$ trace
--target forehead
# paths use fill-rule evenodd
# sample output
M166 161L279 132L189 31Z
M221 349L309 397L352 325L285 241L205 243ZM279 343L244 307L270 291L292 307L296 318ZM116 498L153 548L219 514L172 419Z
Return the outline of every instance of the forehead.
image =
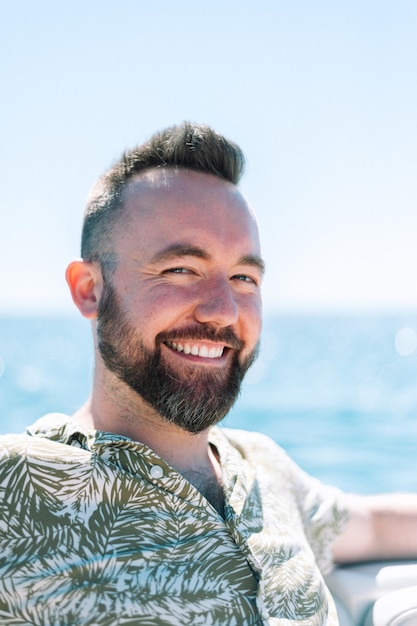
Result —
M123 230L123 245L127 244L126 239L132 240L136 247L184 242L196 245L208 245L209 240L232 247L237 246L248 248L247 253L260 254L259 236L255 217L248 203L235 185L211 175L182 169L155 168L147 171L132 179L125 191L124 206L125 224Z

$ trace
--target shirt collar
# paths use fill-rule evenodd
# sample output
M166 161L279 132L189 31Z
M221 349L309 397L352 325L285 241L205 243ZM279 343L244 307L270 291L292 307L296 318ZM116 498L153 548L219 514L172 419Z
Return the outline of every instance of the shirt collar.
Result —
M27 429L27 434L34 437L42 437L61 444L82 448L89 451L103 460L126 473L133 475L139 475L147 481L165 490L174 491L178 495L189 501L195 500L196 492L190 483L159 455L146 445L121 435L93 429L88 429L69 416L61 413L51 413L42 417Z
M148 481L160 487L171 490L175 486L175 491L185 498L192 498L191 485L162 458L146 445L121 435L93 429L88 429L67 415L59 413L49 413L38 420L26 431L30 436L43 437L58 443L82 448L89 451L124 471L133 474L139 474ZM242 512L248 496L256 486L255 470L245 458L244 451L230 441L232 431L214 426L209 432L209 441L218 451L222 468L223 482L226 499L238 517Z

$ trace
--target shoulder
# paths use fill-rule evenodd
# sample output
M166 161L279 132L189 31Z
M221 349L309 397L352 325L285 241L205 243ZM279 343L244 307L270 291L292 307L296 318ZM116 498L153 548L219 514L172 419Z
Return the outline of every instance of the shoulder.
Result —
M281 484L286 483L296 494L302 506L308 505L313 510L319 501L332 501L339 500L342 494L340 490L332 486L325 484L302 469L288 454L282 447L269 437L260 433L235 429L216 429L240 455L244 461L256 469L258 474L267 475L274 481L279 480Z
M222 428L217 429L226 436L228 440L236 445L243 445L244 447L265 448L282 449L272 438L257 431L251 431L233 428Z
M46 464L64 460L65 462L70 463L90 456L90 452L78 446L69 445L72 435L70 418L61 414L49 414L28 427L25 433L0 435L0 463L15 464L18 459L37 460L43 460Z
M55 507L53 503L61 499L62 494L68 496L68 490L73 485L81 485L82 481L88 481L94 468L91 452L80 447L49 439L41 435L34 435L27 432L23 434L8 434L0 437L0 490L2 505L1 517L17 515L18 510L25 515L25 507L31 508L41 506L39 498L47 500L48 506Z
M272 463L274 467L281 463L295 466L295 464L283 448L268 436L261 433L237 429L222 428L217 430L227 439L228 443L238 450L242 457L248 460L251 459L262 464Z

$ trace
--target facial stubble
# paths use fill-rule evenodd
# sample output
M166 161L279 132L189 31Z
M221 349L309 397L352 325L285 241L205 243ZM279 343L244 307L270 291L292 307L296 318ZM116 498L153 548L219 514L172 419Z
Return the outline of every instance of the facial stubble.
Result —
M97 329L98 349L106 367L165 419L190 433L197 433L205 430L222 420L229 411L238 397L244 376L258 355L258 345L246 358L242 359L243 344L230 327L218 329L209 324L200 324L191 328L159 334L155 339L155 348L151 350L145 346L139 329L135 327L121 307L117 293L112 284L107 281L99 304ZM161 344L172 339L185 339L197 341L205 340L222 342L233 349L232 359L227 372L223 367L216 368L188 367L179 372L165 362L161 354Z

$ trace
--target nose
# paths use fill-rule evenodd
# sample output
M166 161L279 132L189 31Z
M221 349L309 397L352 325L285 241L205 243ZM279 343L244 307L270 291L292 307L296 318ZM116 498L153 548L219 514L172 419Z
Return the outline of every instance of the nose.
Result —
M231 286L227 280L218 280L212 282L209 286L206 282L202 290L194 310L194 316L197 321L201 323L211 323L223 327L229 326L236 323L239 315L238 308Z

